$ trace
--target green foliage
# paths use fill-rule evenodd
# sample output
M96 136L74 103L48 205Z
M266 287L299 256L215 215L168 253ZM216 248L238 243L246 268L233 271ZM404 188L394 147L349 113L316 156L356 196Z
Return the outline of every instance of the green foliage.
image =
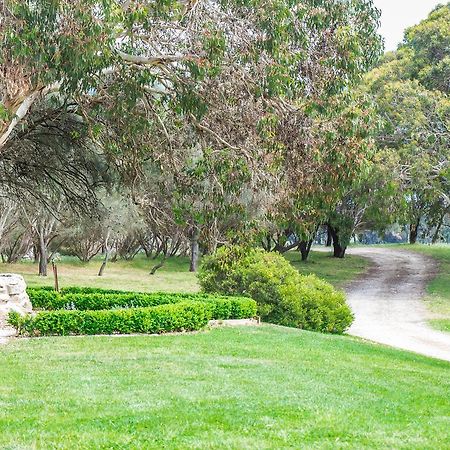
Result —
M220 248L216 254L205 259L198 276L203 291L231 295L247 295L256 300L259 314L266 321L286 326L331 333L343 333L350 325L353 318L350 310L346 304L344 294L335 290L332 286L312 275L308 276L302 276L279 254L265 252L259 249L255 249L233 246Z
M202 302L210 304L212 309L212 318L218 320L248 318L256 316L256 304L253 300L246 297L229 297L206 294L160 293L141 293L78 287L64 288L60 293L46 289L27 289L34 308L46 310L104 310L124 308L142 308L168 304L174 304L184 302Z
M249 318L256 316L256 305L255 301L246 297L229 297L205 294L159 293L153 293L149 294L87 288L70 287L63 290L62 294L46 289L27 289L34 308L46 310L76 310L81 311L106 310L124 308L143 308L169 304L176 304L186 302L202 302L211 306L211 318L219 320Z
M343 292L337 291L328 283L320 279L314 275L303 277L303 283L300 287L300 294L305 312L305 324L304 328L313 331L318 331L330 333L341 333L347 329L351 324L353 320L353 316L346 302L345 296Z
M44 309L34 315L21 316L14 312L9 315L9 323L17 329L19 334L34 336L47 335L137 333L160 333L174 331L189 331L201 329L212 319L219 320L249 318L254 317L257 311L256 302L248 297L231 297L203 294L172 294L162 293L146 294L89 288L69 287L58 293L46 288L27 289L34 308Z
M54 304L61 301L61 295L50 287L44 287L42 288L27 288L27 292L31 302L34 308L45 309L51 309Z
M70 311L64 310L39 312L35 316L29 315L22 317L12 313L9 323L17 329L19 334L32 336L80 334L85 335L104 334L159 333L181 331L191 331L198 330L204 327L212 317L212 304L204 302L183 302L176 304L168 304L147 308L133 308L116 310L82 311Z
M378 170L385 182L383 195L378 195L379 200L390 198L391 206L377 202L378 208L372 212L372 218L376 217L379 211L389 211L390 219L416 226L427 223L429 229L436 225L447 212L450 189L448 170L450 155L450 139L449 126L450 122L449 81L450 4L436 8L426 20L406 31L404 43L396 52L388 54L384 59L382 64L367 75L364 85L365 91L373 97L378 115L383 119L376 135L376 141L379 149ZM378 197L372 183L369 193L373 198Z

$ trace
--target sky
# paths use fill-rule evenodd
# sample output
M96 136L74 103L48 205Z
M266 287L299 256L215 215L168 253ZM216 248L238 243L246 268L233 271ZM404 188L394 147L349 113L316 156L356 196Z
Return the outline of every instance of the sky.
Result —
M447 3L447 0L374 0L374 4L382 11L381 26L380 32L385 39L385 51L396 50L398 44L402 41L404 30L413 25L418 24L421 20L425 19L435 6L439 4Z

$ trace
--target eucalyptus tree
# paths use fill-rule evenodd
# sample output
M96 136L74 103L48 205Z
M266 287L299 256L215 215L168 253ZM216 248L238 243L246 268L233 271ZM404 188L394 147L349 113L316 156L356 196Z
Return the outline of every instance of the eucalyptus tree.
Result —
M374 98L378 113L383 123L377 134L377 146L385 152L391 152L392 165L389 170L397 175L399 190L397 220L410 226L410 242L414 243L419 235L419 229L422 225L437 228L438 234L450 207L450 102L449 97L450 79L448 70L450 59L450 30L448 25L450 17L450 4L437 7L426 19L416 26L406 30L403 44L399 47L398 51L387 55L380 66L373 70L366 78L364 84L366 91Z
M146 161L150 186L141 190L143 202L163 212L160 200L151 188L165 192L163 199L171 199L172 209L158 216L169 218L174 223L184 223L192 244L192 253L198 253L198 238L205 232L224 236L211 240L216 242L226 238L226 230L242 229L242 217L252 219L275 207L282 188L287 193L292 185L285 182L284 168L299 155L295 174L307 173L309 185L319 164L314 165L314 159L322 157L325 126L313 136L317 140L301 148L300 142L308 136L310 123L328 124L327 136L332 149L328 164L340 157L339 171L344 174L347 168L342 152L346 147L336 145L344 128L339 124L340 94L376 61L381 44L376 34L378 14L370 2L337 2L267 3L259 10L255 2L236 5L231 2L203 10L199 7L195 21L200 29L216 28L206 34L207 57L202 65L193 60L176 83L165 83L163 90L146 92L129 118L125 99L118 115L116 111L108 111L120 125L113 128L119 132L109 142L114 149L119 141L134 149L129 155L118 154L118 166L129 169L131 179L143 182L142 172L136 169L136 161ZM301 186L305 178L290 176L297 186ZM332 123L342 130L332 134ZM147 113L154 120L146 121ZM183 65L179 61L174 71ZM333 119L325 119L333 112ZM166 185L162 189L157 181ZM213 22L212 17L222 18ZM181 87L181 93L174 90Z
M377 58L380 50L380 40L376 32L379 16L371 0L308 0L293 2L286 0L213 0L156 2L148 0L47 0L5 0L0 32L2 80L0 84L1 99L0 156L9 152L12 161L24 154L23 133L30 134L39 115L57 109L86 128L81 137L88 136L92 146L86 145L84 149L102 149L134 191L142 192L145 171L173 181L167 197L174 223L182 221L192 243L192 253L198 253L198 236L206 229L217 236L225 233L220 228L242 228L242 211L252 219L256 209L270 210L281 189L288 190L293 186L283 179L284 161L295 161L297 152L304 152L300 165L311 176L315 166L309 162L322 157L323 138L302 148L295 143L308 136L308 122L318 115L324 117L336 110L336 101ZM343 146L336 145L340 138L329 130L326 135L338 161ZM146 204L154 204L151 189L143 197ZM300 187L304 178L298 178L296 184ZM293 173L299 174L302 168L297 166ZM300 203L309 197L305 193Z
M111 102L116 88L124 92L131 103L145 92L170 94L178 107L199 114L206 107L200 100L200 79L217 72L220 67L230 63L244 75L250 89L265 98L281 93L289 95L298 90L312 92L337 90L349 75L360 70L360 66L373 50L363 39L365 33L371 41L376 24L371 0L282 2L238 1L155 2L150 0L42 0L4 0L0 33L2 80L0 84L1 110L0 149L16 138L21 123L43 99L56 92L66 98L73 98L81 108L98 101Z

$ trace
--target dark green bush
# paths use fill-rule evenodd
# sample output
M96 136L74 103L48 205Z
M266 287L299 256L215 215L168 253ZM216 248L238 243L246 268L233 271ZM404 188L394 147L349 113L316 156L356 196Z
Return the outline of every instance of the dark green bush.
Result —
M146 308L134 308L115 310L83 311L68 310L48 311L42 311L34 315L21 316L16 313L9 314L9 323L17 329L19 334L31 336L58 335L128 334L133 333L159 333L179 331L192 331L202 329L211 318L213 313L213 303L199 302L182 302L175 304L169 304Z
M344 294L336 290L329 284L313 276L302 276L280 254L264 252L263 250L232 246L221 248L212 256L205 259L199 273L199 278L202 289L206 292L227 295L246 295L256 300L258 304L258 311L263 320L282 325L316 331L335 333L342 333L351 325L353 318L352 314L346 303Z

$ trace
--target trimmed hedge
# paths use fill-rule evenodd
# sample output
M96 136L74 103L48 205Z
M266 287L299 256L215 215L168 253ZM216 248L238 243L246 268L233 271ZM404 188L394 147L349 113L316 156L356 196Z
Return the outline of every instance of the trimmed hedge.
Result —
M71 293L72 294L92 294L96 293L109 294L116 294L135 293L132 291L127 291L111 289L107 289L91 287L69 286L71 287L64 287L60 289L60 293L63 295Z
M9 323L17 329L20 335L36 336L57 335L77 335L114 334L147 333L159 333L179 331L193 331L202 329L213 316L213 303L195 302L182 302L175 304L169 304L146 308L134 308L115 310L79 311L60 310L56 311L43 311L33 315L22 316L15 312L9 314Z
M244 319L254 317L257 312L256 302L248 297L235 297L206 294L160 293L137 293L89 288L67 288L60 293L49 289L29 288L27 291L34 308L42 309L35 315L30 314L22 317L16 313L10 313L9 323L18 329L19 334L32 336L41 335L138 333L159 333L171 331L198 330L207 324L208 320Z
M61 305L63 304L62 298L68 294L121 294L137 294L129 291L112 290L86 287L67 287L60 289L60 292L56 292L51 286L44 286L42 287L32 287L27 288L27 292L34 308L43 309L61 309Z
M125 293L118 291L111 293L111 291L95 289L95 293L84 294L80 293L66 294L53 291L36 289L27 289L33 308L48 310L98 310L145 307L151 307L166 304L172 304L189 301L201 301L213 304L213 318L218 320L248 318L256 316L256 302L246 297L239 297L221 296L202 293L198 294L172 293Z
M56 309L51 306L58 303L61 298L61 294L51 289L45 288L27 288L27 293L30 299L33 308L44 309Z

